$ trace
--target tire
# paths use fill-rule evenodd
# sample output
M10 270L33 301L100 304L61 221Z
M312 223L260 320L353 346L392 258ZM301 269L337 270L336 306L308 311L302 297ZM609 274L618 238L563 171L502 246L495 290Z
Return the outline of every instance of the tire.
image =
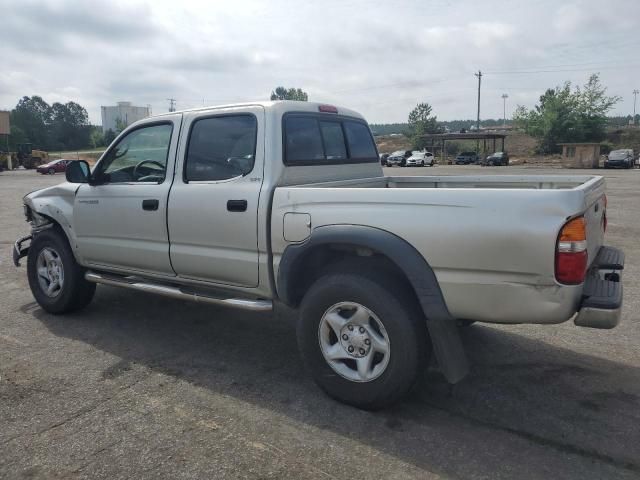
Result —
M421 163L421 167L425 167L425 163L423 160Z
M474 320L462 319L457 319L457 323L458 327L462 328L466 328L469 327L475 323L475 321Z
M37 234L32 240L27 259L27 270L29 285L33 295L38 304L46 311L53 314L61 314L78 310L88 305L94 296L96 285L85 280L84 276L85 270L76 261L64 233L56 226ZM46 285L50 286L55 283L49 294L46 290ZM47 271L43 276L42 267Z
M54 175L55 174L55 170L52 168L51 167L48 171L49 176L50 175Z
M414 297L407 292L409 286L397 279L391 281L373 270L366 277L361 273L329 273L319 278L308 291L302 301L297 329L298 344L304 363L318 385L332 398L361 409L376 410L389 406L401 399L413 386L431 348L423 315ZM343 342L347 333L354 336L354 341L358 350L370 338L369 352L359 359L371 358L365 378L358 372L356 359L347 350L345 343L351 347L353 343ZM340 319L336 326L342 325L338 335L325 319L331 313L338 315L336 311L347 316ZM325 357L325 352L329 351L331 341L342 359L333 361L333 367ZM380 338L387 341L388 353L384 354L375 350L381 346ZM364 317L359 317L360 321L354 320L354 311L363 311L360 307L364 307ZM361 334L358 340L358 331L348 332L349 325L354 325ZM364 334L358 325L367 325ZM353 310L354 304L360 310Z

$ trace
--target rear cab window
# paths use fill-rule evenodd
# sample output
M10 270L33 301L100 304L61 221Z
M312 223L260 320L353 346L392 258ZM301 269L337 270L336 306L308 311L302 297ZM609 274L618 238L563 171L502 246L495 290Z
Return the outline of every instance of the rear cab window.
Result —
M304 114L290 113L283 116L284 144L284 163L289 166L320 165L378 162L378 153L368 125L362 120L349 117L342 117L330 114Z

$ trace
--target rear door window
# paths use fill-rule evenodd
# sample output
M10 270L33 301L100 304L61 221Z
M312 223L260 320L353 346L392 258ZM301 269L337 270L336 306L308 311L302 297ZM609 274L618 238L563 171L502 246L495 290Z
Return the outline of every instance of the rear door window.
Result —
M334 117L330 119L323 116L298 114L285 115L284 128L284 134L285 151L284 160L286 165L309 165L374 162L378 163L378 157L373 139L368 127L365 123Z
M191 130L186 158L184 177L185 181L219 181L249 174L253 168L255 157L257 126L255 115L246 114L228 115L221 115L196 120Z

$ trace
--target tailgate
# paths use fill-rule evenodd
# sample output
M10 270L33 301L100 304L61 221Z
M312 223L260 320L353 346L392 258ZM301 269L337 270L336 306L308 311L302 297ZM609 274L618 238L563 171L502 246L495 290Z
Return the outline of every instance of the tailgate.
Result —
M584 216L586 224L586 230L588 259L589 266L591 265L604 241L606 209L605 183L603 178L596 178L579 188L584 189L584 197L585 205Z

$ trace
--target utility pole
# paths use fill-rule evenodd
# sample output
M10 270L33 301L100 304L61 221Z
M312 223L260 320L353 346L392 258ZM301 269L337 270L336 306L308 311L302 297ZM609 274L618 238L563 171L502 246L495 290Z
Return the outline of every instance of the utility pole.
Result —
M635 126L636 122L636 104L637 96L640 92L638 89L634 89L633 91L634 99L633 118L633 123Z
M503 95L502 93L503 105L503 126L506 126L506 100L508 97L508 96L505 92Z
M476 126L478 133L480 129L480 100L481 82L482 74L480 70L479 69L478 73L474 74L478 79L478 89L477 110L477 122Z
M169 107L169 112L174 112L176 111L175 107L176 103L176 99L172 98L170 98L166 99L170 102Z

